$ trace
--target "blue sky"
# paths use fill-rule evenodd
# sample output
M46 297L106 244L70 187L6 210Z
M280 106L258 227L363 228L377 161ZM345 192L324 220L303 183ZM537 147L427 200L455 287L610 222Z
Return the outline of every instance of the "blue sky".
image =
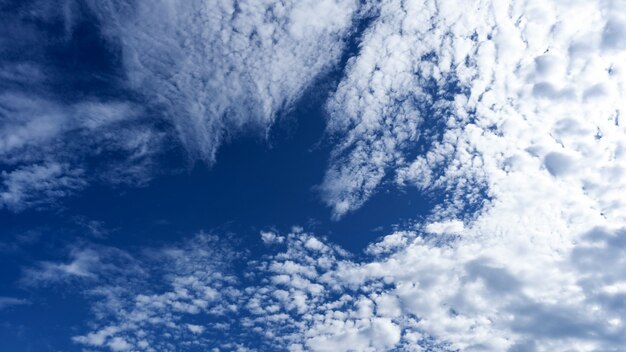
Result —
M626 94L626 9L620 1L470 1L461 8L453 1L416 0L230 1L63 1L31 0L0 3L0 160L0 340L7 351L618 351L626 344L625 202L626 182L625 129L620 121Z

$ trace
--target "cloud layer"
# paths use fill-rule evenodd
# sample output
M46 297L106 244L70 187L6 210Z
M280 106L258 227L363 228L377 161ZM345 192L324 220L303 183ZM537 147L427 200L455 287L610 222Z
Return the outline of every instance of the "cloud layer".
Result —
M265 233L264 240L285 248L255 265L260 281L244 288L240 307L247 309L246 325L276 345L293 350L365 350L564 351L618 351L625 342L623 295L624 207L619 195L624 193L624 131L620 119L624 106L624 49L619 38L624 34L621 2L503 2L475 1L462 8L450 2L411 2L388 1L380 3L380 15L365 33L359 54L351 61L346 76L328 105L330 115L329 130L341 138L324 185L327 201L338 217L359 207L389 176L399 184L446 191L447 197L428 221L415 229L391 234L368 248L369 258L358 260L318 238L298 231L284 236ZM476 209L469 218L466 209Z
M219 146L227 139L246 133L266 135L278 115L289 110L311 83L338 63L347 41L354 31L353 22L361 8L357 0L326 0L322 1L193 1L189 2L97 1L82 3L67 1L62 8L52 8L44 1L35 1L17 7L14 13L2 13L12 31L0 44L8 59L1 62L0 75L7 81L0 88L0 161L4 169L1 207L17 211L47 203L95 182L142 184L154 177L156 156L179 144L189 160L213 164ZM82 171L83 177L66 188L60 172L48 172L45 190L26 184L24 178L18 195L14 179L28 170L44 168L51 164L66 165L68 169ZM75 73L62 62L45 62L41 58L54 56L59 47L82 53L77 61L94 61L90 71ZM89 167L92 158L107 158L108 166L102 170ZM98 47L80 47L91 44L90 39L80 37L90 30ZM112 98L100 91L107 83L118 96ZM75 75L78 82L62 80ZM60 25L64 30L56 35L52 34ZM57 66L64 66L68 72L58 72ZM76 82L78 91L67 90ZM41 49L28 49L24 42Z
M626 138L621 117L625 109L626 5L618 1L469 1L462 7L451 1L412 1L387 0L371 5L376 15L363 35L358 54L349 61L345 76L327 104L329 134L338 142L321 189L336 218L357 209L383 186L411 186L445 196L424 222L382 238L357 257L323 239L296 228L289 234L263 232L260 237L270 249L259 259L239 254L236 245L204 233L175 245L130 254L119 249L72 248L66 262L42 262L25 271L23 284L32 287L79 282L86 298L94 304L95 323L73 340L85 348L117 351L194 349L323 351L378 350L435 351L619 351L626 343L625 203ZM294 102L309 82L337 62L357 8L356 2L297 2L280 5L258 2L186 3L180 7L164 1L149 5L102 2L91 4L110 36L121 43L129 86L163 109L191 154L210 163L224 137L253 125L266 130L281 109ZM0 128L3 163L15 165L3 174L2 204L13 209L55 199L84 186L83 169L69 157L46 159L46 150L67 150L56 145L58 137L77 132L92 137L120 122L115 116L131 116L135 106L124 102L79 102L69 106L42 99L33 107L17 94L1 99L3 111L25 111ZM120 143L129 139L112 139L131 155L150 148Z
M107 32L122 43L125 70L131 85L145 95L150 102L163 106L191 156L213 163L217 149L224 139L246 129L267 131L278 113L290 107L303 91L316 77L336 64L343 51L344 43L352 31L353 18L358 11L358 2L353 0L295 1L194 1L185 2L165 1L128 3L93 1L92 6L100 17Z
M268 232L261 236L272 251L261 259L249 260L223 239L202 233L181 243L155 249L146 249L142 255L131 255L112 248L98 248L105 256L84 256L93 249L71 250L69 263L45 262L25 272L28 284L78 284L93 308L97 319L85 333L74 337L76 343L98 350L191 350L213 348L232 350L348 351L353 350L462 351L618 351L624 343L626 311L623 302L626 274L621 269L625 251L624 230L595 227L586 232L569 234L567 241L550 235L558 226L541 225L529 220L493 236L501 224L482 221L505 215L507 210L498 207L482 216L476 224L450 232L431 233L426 229L393 233L369 246L364 259L356 259L338 247L299 229L284 235ZM439 223L429 227L439 229L445 224ZM530 220L528 212L520 215Z
M0 208L15 211L56 205L58 199L73 194L94 183L140 185L151 179L154 171L152 158L163 149L164 132L145 119L145 108L126 95L128 91L116 86L117 77L112 56L105 48L106 43L80 37L98 34L97 29L77 3L68 0L56 8L42 0L3 6L0 12L6 34L0 43L2 54L0 61L0 152ZM84 47L94 41L101 46ZM111 94L107 89L115 90L116 94Z

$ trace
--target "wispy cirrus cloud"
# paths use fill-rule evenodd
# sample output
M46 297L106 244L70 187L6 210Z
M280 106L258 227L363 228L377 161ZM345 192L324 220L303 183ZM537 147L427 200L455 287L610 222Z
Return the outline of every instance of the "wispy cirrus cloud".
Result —
M0 85L0 191L0 207L16 212L31 208L44 208L57 205L60 199L76 193L92 184L103 183L139 185L151 179L154 170L153 157L163 149L161 142L163 133L146 120L143 106L123 95L101 94L120 80L109 66L112 56L103 40L96 47L85 48L82 36L92 34L98 36L97 24L88 23L87 12L75 1L65 1L58 7L44 1L29 1L18 4L3 4L0 13L6 34L0 42L0 75L3 79ZM100 56L96 65L91 54Z
M152 178L154 155L160 152L163 133L150 128L138 119L142 108L127 102L111 102L85 101L70 105L22 94L5 94L0 97L0 161L3 170L0 175L2 183L0 205L13 211L20 211L34 207L48 207L59 199L75 193L94 183L125 184L141 184ZM89 161L117 152L118 157L101 161L95 165Z
M31 207L36 207L41 205L48 206L58 199L66 196L84 187L83 170L79 169L70 169L67 164L61 164L54 162L36 164L13 170L10 172L3 171L0 175L2 178L2 187L0 190L0 208L7 208L15 212Z
M28 300L20 298L10 297L0 296L0 311L1 311L10 307L15 306L25 305L30 303Z
M322 1L292 1L277 3L269 1L195 1L182 3L169 1L85 2L66 1L61 7L53 7L45 1L35 1L2 9L8 34L0 44L6 54L0 65L0 75L5 78L1 87L0 158L6 173L46 161L69 165L70 169L86 169L89 158L109 158L106 169L86 171L83 181L87 185L99 182L143 184L155 173L155 156L170 149L173 141L178 141L190 160L200 160L212 164L223 141L243 133L267 134L277 116L290 109L312 82L337 64L350 35L361 6L356 0L326 0ZM74 69L62 61L48 60L64 50L80 64ZM32 199L39 197L36 187L30 187ZM41 205L50 199L41 194ZM30 203L23 203L19 209L27 209ZM94 38L82 38L86 33Z
M92 2L91 6L99 17L106 32L121 43L125 69L131 86L146 97L149 103L163 107L191 157L213 163L218 148L224 139L246 130L266 132L280 112L290 107L314 79L337 63L344 49L345 41L353 31L353 20L359 9L358 0L325 0L321 1L289 1L277 3L272 1L193 1L184 3L171 1L117 3L113 2Z
M560 177L586 163L609 162L606 148L615 148L621 143L612 137L623 133L616 120L623 109L623 78L620 67L624 52L613 41L621 27L621 2L558 3L473 1L461 10L451 2L420 1L409 4L398 1L380 2L380 15L365 32L359 54L350 61L346 74L333 97L328 101L329 130L340 142L335 150L322 187L326 202L338 217L358 208L385 183L412 184L427 192L433 189L446 190L445 205L437 210L462 213L465 208L479 208L481 200L491 195L494 175L503 170L503 165L524 158L545 158L544 166ZM603 138L593 139L599 131Z

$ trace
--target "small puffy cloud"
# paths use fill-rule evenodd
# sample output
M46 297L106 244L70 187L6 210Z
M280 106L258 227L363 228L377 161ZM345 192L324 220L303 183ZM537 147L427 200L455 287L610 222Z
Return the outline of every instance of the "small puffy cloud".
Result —
M425 231L428 233L440 235L443 234L449 234L451 235L463 233L464 229L464 225L462 221L456 220L451 220L447 221L442 221L434 222L430 223L425 226Z
M326 246L321 242L315 238L314 237L310 237L305 243L304 246L309 249L312 250L320 251L324 249Z
M137 106L126 102L85 101L74 104L63 104L50 100L21 93L0 93L0 168L0 182L0 207L17 212L34 207L44 207L81 190L95 182L137 184L151 178L152 156L160 151L158 141L162 136L148 126L136 123L141 111ZM94 165L86 162L106 151L116 151L120 157L102 161Z
M262 241L266 244L282 243L284 241L284 237L279 235L274 232L268 231L263 231L260 233Z
M201 334L205 329L203 326L199 325L191 324L187 324L187 327L192 333L197 334Z
M111 339L111 340L108 344L108 345L112 351L127 351L132 349L133 345L129 344L125 339L119 337L115 337Z
M69 250L68 260L59 262L53 261L42 261L31 267L26 268L21 279L21 283L28 286L44 286L54 284L61 284L69 282L84 281L94 281L102 277L107 277L116 275L123 271L132 272L140 271L131 257L123 251L111 247L93 246L86 246L82 247L74 247Z

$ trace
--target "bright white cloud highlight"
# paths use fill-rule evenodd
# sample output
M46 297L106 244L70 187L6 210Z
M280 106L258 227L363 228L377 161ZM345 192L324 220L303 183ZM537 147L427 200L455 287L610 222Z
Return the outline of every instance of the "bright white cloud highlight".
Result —
M624 52L617 42L622 24L622 2L521 2L471 1L461 6L453 2L424 0L411 2L385 1L380 4L380 15L365 33L359 54L351 60L346 75L329 104L329 130L340 138L323 186L326 201L333 209L336 217L358 208L387 180L395 179L399 185L413 184L426 191L434 189L444 190L448 195L444 209L449 213L478 205L484 197L482 190L495 194L493 180L498 172L522 165L524 159L541 158L545 168L556 177L614 170L623 132L618 119L624 109L623 66Z

